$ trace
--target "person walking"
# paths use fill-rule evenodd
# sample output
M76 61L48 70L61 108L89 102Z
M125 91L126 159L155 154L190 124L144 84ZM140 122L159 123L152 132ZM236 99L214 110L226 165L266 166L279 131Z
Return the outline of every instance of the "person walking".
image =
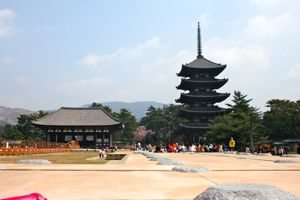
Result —
M230 151L233 151L235 147L235 142L233 138L231 136L230 142L229 140L229 145Z
M102 156L102 149L100 147L99 152L99 157L101 160Z

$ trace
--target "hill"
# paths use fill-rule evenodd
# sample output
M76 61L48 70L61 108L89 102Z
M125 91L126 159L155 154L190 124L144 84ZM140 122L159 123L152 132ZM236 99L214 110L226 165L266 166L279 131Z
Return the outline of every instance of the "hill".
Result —
M13 125L17 124L17 118L22 114L30 114L34 112L32 111L20 108L11 108L0 106L0 125L11 124Z
M109 106L112 110L114 112L119 112L121 108L125 108L132 112L132 114L137 118L135 119L139 120L146 115L147 110L151 105L155 107L155 108L159 108L163 107L164 104L162 103L151 101L128 102L115 101L111 101L113 102L107 102L101 103L105 106ZM34 112L35 111L32 111L20 108L12 108L1 106L0 107L0 125L10 124L14 125L17 124L17 118L22 114L30 114ZM82 107L89 107L90 104L87 104Z

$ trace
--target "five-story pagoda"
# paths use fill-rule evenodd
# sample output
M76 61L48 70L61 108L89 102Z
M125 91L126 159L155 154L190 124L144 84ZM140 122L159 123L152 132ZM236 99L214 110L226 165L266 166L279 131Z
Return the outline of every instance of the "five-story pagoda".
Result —
M229 97L230 93L219 93L215 90L222 87L229 79L218 79L214 77L218 76L226 67L226 65L217 64L204 58L202 54L200 29L200 25L198 21L198 54L196 59L190 63L183 65L180 72L176 75L182 77L180 85L176 88L189 92L181 93L180 98L175 101L178 103L182 103L184 106L180 114L183 117L187 119L187 123L180 124L180 127L185 134L189 142L199 142L201 137L210 129L210 124L216 116L222 115L226 110L217 106L215 104L223 101Z

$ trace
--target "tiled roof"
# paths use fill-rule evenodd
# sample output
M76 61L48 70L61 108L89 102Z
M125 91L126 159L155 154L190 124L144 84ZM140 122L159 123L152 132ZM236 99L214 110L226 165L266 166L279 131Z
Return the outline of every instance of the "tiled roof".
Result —
M190 68L219 68L224 67L224 65L218 64L206 59L203 57L199 58L197 58L193 61L190 63L183 65Z
M120 125L120 122L115 119L111 116L105 111L101 108L71 108L63 107L61 108L55 112L51 113L46 116L42 118L32 122L32 124L36 125L45 126L105 126Z

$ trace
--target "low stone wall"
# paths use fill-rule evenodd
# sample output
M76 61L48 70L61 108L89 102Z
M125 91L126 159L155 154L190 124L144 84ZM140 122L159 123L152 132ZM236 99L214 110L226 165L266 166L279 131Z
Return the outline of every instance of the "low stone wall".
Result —
M66 152L70 152L72 150L69 148L0 148L0 156L4 156L19 155L26 155L37 154L54 153Z

